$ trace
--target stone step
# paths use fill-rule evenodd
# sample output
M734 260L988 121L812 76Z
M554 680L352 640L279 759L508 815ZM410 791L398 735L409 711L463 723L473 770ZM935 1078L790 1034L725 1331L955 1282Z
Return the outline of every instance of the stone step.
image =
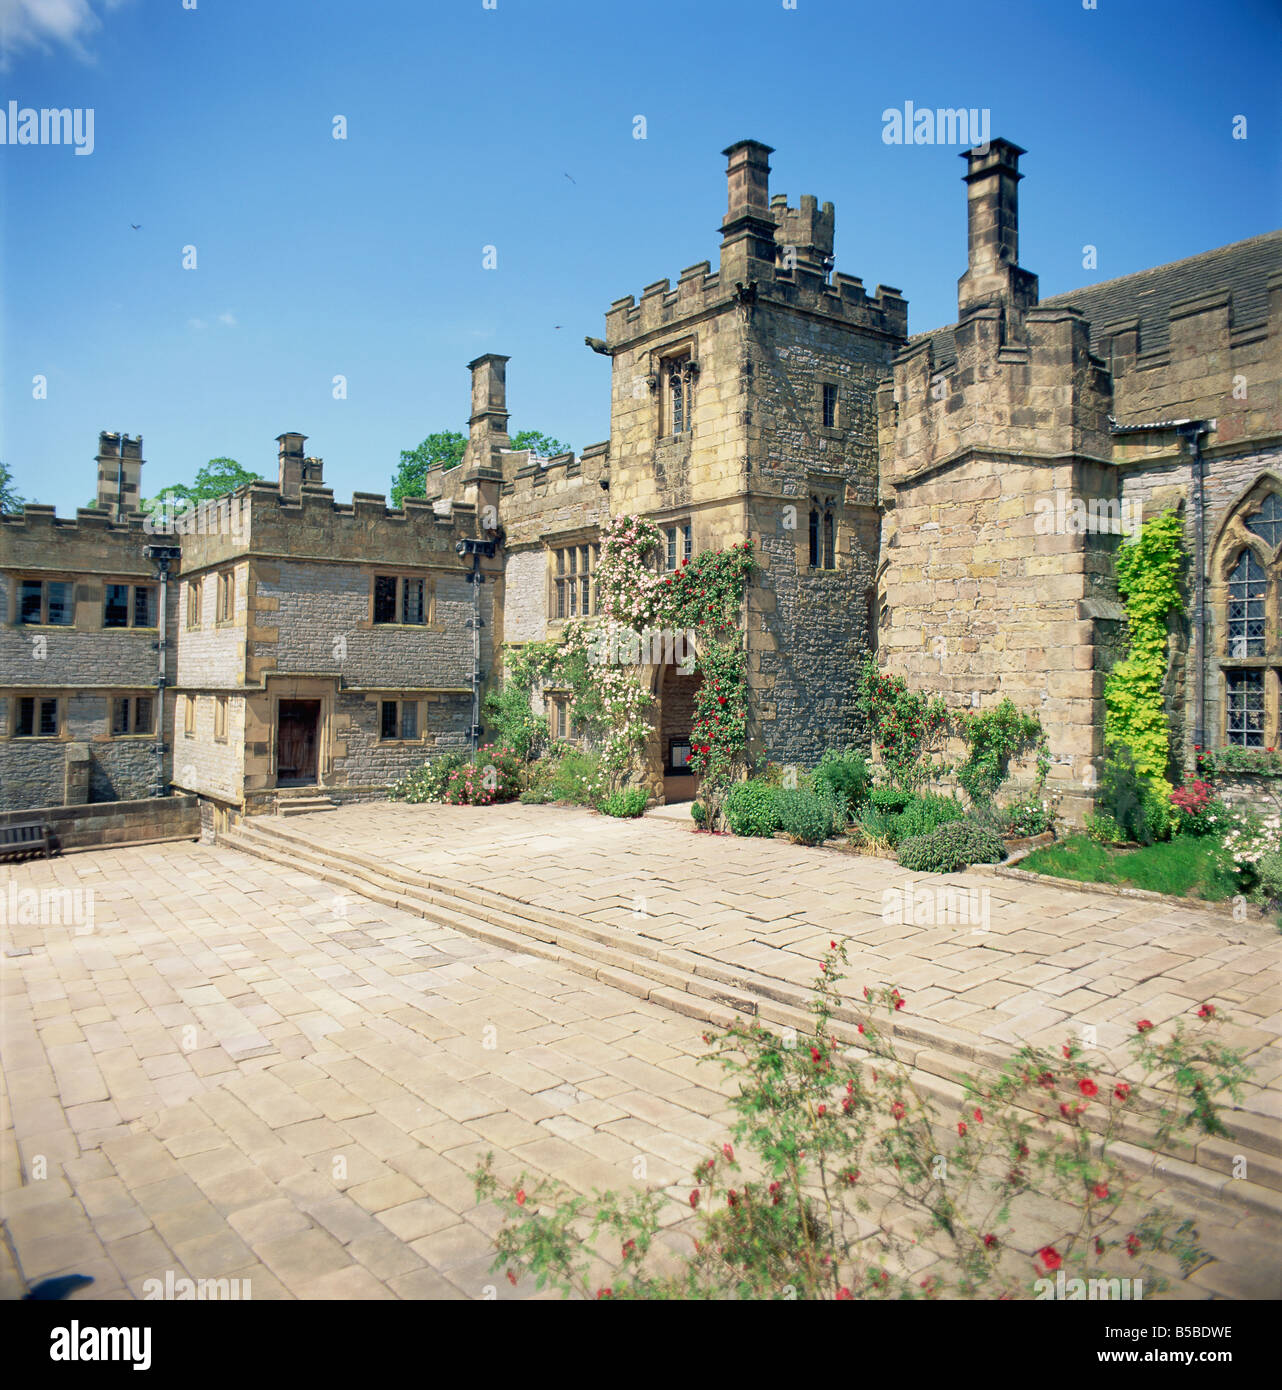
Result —
M538 907L486 890L405 870L351 850L319 849L274 821L240 821L221 841L258 857L304 871L354 893L496 945L536 955L719 1028L745 1016L804 1035L812 1029L809 989L723 965L700 954ZM1282 1123L1242 1110L1223 1116L1233 1135L1231 1141L1204 1139L1178 1156L1158 1155L1143 1147L1157 1105L1136 1095L1136 1111L1120 1132L1129 1167L1150 1171L1158 1163L1163 1176L1214 1194L1229 1186L1228 1194L1259 1211L1282 1215ZM994 1076L1009 1056L969 1035L929 1020L879 1022L883 1033L893 1032L896 1051L920 1084L950 1103L960 1095L959 1075ZM830 1031L843 1043L862 1053L858 1025L867 1018L853 1007L836 1011ZM1251 1180L1230 1178L1236 1156L1245 1157Z
M295 796L287 796L283 794L278 796L276 810L278 816L286 818L316 812L332 811L337 809L337 803L328 797L316 794Z

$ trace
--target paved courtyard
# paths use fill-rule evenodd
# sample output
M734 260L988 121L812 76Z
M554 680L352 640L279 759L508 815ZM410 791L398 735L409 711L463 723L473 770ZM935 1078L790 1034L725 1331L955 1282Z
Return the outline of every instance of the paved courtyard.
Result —
M1093 1025L1100 1049L1117 1048L1142 1016L1158 1025L1212 1000L1233 1018L1223 1038L1247 1049L1257 1073L1246 1106L1282 1124L1282 935L1267 921L1235 922L1227 911L1083 892L1064 882L1030 883L978 871L945 877L911 875L889 860L797 847L783 841L690 833L689 823L671 819L618 820L571 808L514 804L483 808L375 803L306 819L306 835L316 847L355 851L422 873L483 886L526 903L576 915L804 987L815 979L821 954L834 936L849 937L848 993L855 998L865 985L894 984L910 996L913 1016L933 1021L942 1035L1004 1045L1029 1041L1057 1048L1068 1033ZM974 892L983 920L931 922L916 910L904 914L905 892L944 883ZM900 904L900 920L885 920L888 892Z
M698 1062L700 1024L547 960L491 945L222 846L175 844L77 854L0 870L0 889L61 887L76 920L60 926L12 920L4 929L2 1295L59 1272L94 1275L77 1299L142 1297L147 1278L248 1278L254 1298L436 1298L531 1297L488 1271L497 1210L476 1204L468 1172L491 1149L502 1172L545 1171L578 1188L687 1183L690 1166L728 1135L729 1116L720 1072ZM855 937L854 982L892 980L960 1026L1017 1027L1020 987L1076 1019L1087 1006L1065 998L1088 990L1103 1022L1142 1010L1156 1022L1210 996L1252 1019L1258 1065L1275 1057L1277 938L1255 925L990 879L1000 972L955 937L881 923L881 893L895 866L764 843L690 835L673 823L621 823L555 808L509 807L487 811L374 804L292 822L320 844L376 846L380 854L528 898L695 944L810 978L815 955L835 931ZM1277 1228L1225 1200L1189 1199L1217 1262L1194 1274L1191 1295L1278 1296ZM1109 969L1063 984L1094 957L1086 941L1111 939ZM1010 978L1015 990L973 995Z

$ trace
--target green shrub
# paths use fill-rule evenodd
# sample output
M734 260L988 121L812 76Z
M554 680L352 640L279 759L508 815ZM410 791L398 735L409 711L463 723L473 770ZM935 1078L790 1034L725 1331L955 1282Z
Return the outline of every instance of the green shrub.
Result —
M443 800L451 773L471 763L470 750L454 750L441 754L388 788L388 798L414 804Z
M1042 834L1052 828L1054 817L1048 806L1033 796L1023 800L1016 801L1005 807L1002 813L1002 823L1006 834L1028 837Z
M872 807L880 811L895 814L903 811L912 798L910 793L896 787L874 787L869 794L868 800Z
M1282 899L1282 852L1266 851L1259 859L1257 867L1258 883L1263 896L1269 903Z
M1172 815L1169 803L1151 779L1139 771L1129 748L1119 746L1107 762L1101 784L1098 808L1114 820L1125 838L1146 845L1169 837Z
M707 821L707 812L706 808L701 801L695 800L691 805L691 815L697 828L703 829Z
M614 817L627 818L639 817L645 810L649 798L645 788L631 787L616 791L599 803L598 809L603 813Z
M817 794L830 796L840 807L843 820L848 820L856 815L867 798L871 777L866 760L861 752L853 751L839 753L827 750L812 774L812 786Z
M898 816L894 828L896 841L931 834L942 824L962 819L965 814L962 804L953 797L926 792L914 796Z
M723 807L724 814L733 834L741 836L770 836L780 827L778 799L785 794L783 789L773 787L758 778L735 784L727 794Z
M1005 856L1005 849L1000 838L996 833L972 820L948 821L931 833L902 840L898 848L898 861L902 867L914 872L948 873L963 869L974 863L999 863Z
M775 808L780 828L797 842L810 845L820 843L833 834L837 817L835 805L825 798L800 788L786 789L775 791Z
M898 814L882 811L869 804L864 807L859 820L859 827L869 839L894 844L897 838L897 826L900 818Z
M558 755L549 759L542 759L536 766L537 773L533 788L542 792L545 800L570 802L581 805L595 805L605 793L606 783L598 756L575 748L562 748Z
M499 690L486 693L483 712L499 743L510 747L519 759L527 761L538 754L547 743L548 727L546 719L534 715L531 709L528 689L509 679Z

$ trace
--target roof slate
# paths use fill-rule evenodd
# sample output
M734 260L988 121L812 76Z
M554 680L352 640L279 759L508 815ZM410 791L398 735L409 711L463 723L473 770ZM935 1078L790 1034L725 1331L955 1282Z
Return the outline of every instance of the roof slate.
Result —
M1079 308L1090 324L1092 353L1100 354L1102 329L1113 322L1139 318L1141 353L1165 347L1169 341L1169 311L1175 304L1228 290L1231 294L1232 327L1237 328L1264 321L1267 316L1267 278L1271 271L1282 270L1282 229L1190 257L1042 300L1039 307ZM945 368L956 362L952 325L909 337L909 349L931 340L936 367Z

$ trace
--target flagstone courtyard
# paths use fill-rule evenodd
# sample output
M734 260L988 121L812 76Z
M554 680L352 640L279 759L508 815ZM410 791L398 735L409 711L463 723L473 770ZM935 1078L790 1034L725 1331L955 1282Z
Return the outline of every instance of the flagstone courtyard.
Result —
M523 1298L537 1295L490 1272L497 1208L477 1204L468 1172L491 1150L503 1173L545 1172L583 1191L645 1183L688 1188L691 1166L730 1133L726 1083L715 1066L700 1064L702 1025L669 990L642 997L629 984L451 927L320 877L222 844L177 843L81 853L5 867L0 890L59 888L78 911L70 922L8 920L4 928L2 1296L63 1272L94 1276L75 1299L142 1298L147 1279L249 1279L253 1298ZM619 822L573 809L513 805L483 809L378 804L298 818L282 828L325 861L364 855L402 871L449 879L633 935L682 962L703 955L791 985L808 983L830 937L851 939L850 986L898 984L919 1017L959 1048L1049 1038L1090 1023L1107 1049L1139 1015L1160 1024L1211 999L1234 1019L1225 1039L1249 1050L1256 1081L1243 1103L1253 1144L1279 1164L1278 1032L1282 945L1272 927L1219 913L974 874L956 881L989 892L985 926L887 924L884 895L904 878L893 863L782 844L692 834L676 819ZM1168 1196L1196 1220L1213 1259L1178 1290L1185 1297L1279 1297L1277 1183L1215 1181L1215 1149Z

